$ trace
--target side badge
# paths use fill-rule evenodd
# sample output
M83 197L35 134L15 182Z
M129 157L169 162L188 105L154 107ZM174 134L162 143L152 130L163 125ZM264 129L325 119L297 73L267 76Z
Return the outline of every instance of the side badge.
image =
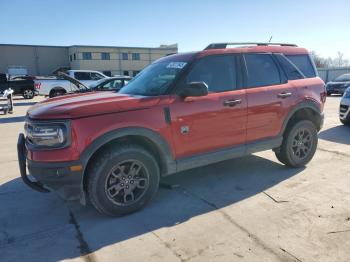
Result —
M188 134L189 130L189 127L187 126L181 126L181 134L185 134L183 135Z

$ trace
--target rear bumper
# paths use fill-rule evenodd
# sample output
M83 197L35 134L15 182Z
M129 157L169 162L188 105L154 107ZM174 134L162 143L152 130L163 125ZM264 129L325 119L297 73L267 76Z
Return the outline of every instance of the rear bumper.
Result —
M79 198L81 191L81 184L83 172L83 169L76 171L72 171L70 167L81 165L80 161L52 163L31 161L26 158L26 154L25 139L23 134L20 134L18 140L17 148L18 154L18 159L21 176L24 183L36 191L43 192L55 191L63 198L68 200L77 199ZM26 169L28 169L29 175L35 178L36 181L29 179Z

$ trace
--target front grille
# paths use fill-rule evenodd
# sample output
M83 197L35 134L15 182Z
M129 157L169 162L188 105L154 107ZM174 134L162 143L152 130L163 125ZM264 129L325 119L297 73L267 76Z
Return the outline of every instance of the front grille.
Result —
M342 105L341 103L340 108L340 112L343 113L347 112L347 111L349 107L348 105Z

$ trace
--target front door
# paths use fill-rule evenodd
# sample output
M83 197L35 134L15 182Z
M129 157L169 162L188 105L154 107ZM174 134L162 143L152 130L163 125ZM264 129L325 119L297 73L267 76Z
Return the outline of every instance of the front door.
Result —
M232 147L240 145L244 145L246 136L247 104L245 90L238 88L236 60L236 55L216 55L202 58L196 63L182 82L183 84L201 81L205 82L208 86L209 95L199 97L192 97L184 98L176 97L170 107L172 122L172 130L177 158L185 157Z

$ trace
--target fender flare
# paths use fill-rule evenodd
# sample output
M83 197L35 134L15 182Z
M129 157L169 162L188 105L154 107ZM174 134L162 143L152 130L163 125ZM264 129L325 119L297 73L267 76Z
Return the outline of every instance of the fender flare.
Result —
M164 175L170 174L176 172L176 163L171 152L170 146L162 136L158 133L150 129L142 127L126 127L110 131L102 135L97 138L81 153L81 157L80 159L83 164L84 168L84 174L87 164L95 152L108 143L116 139L128 136L136 136L143 137L151 141L156 147L158 151L163 165L164 165L165 169Z
M303 109L310 109L316 113L321 118L316 121L321 121L323 120L323 114L321 111L320 107L317 103L312 100L305 100L295 105L289 112L283 123L281 131L281 134L282 136L289 122L289 121L298 110ZM322 124L321 122L319 123Z

